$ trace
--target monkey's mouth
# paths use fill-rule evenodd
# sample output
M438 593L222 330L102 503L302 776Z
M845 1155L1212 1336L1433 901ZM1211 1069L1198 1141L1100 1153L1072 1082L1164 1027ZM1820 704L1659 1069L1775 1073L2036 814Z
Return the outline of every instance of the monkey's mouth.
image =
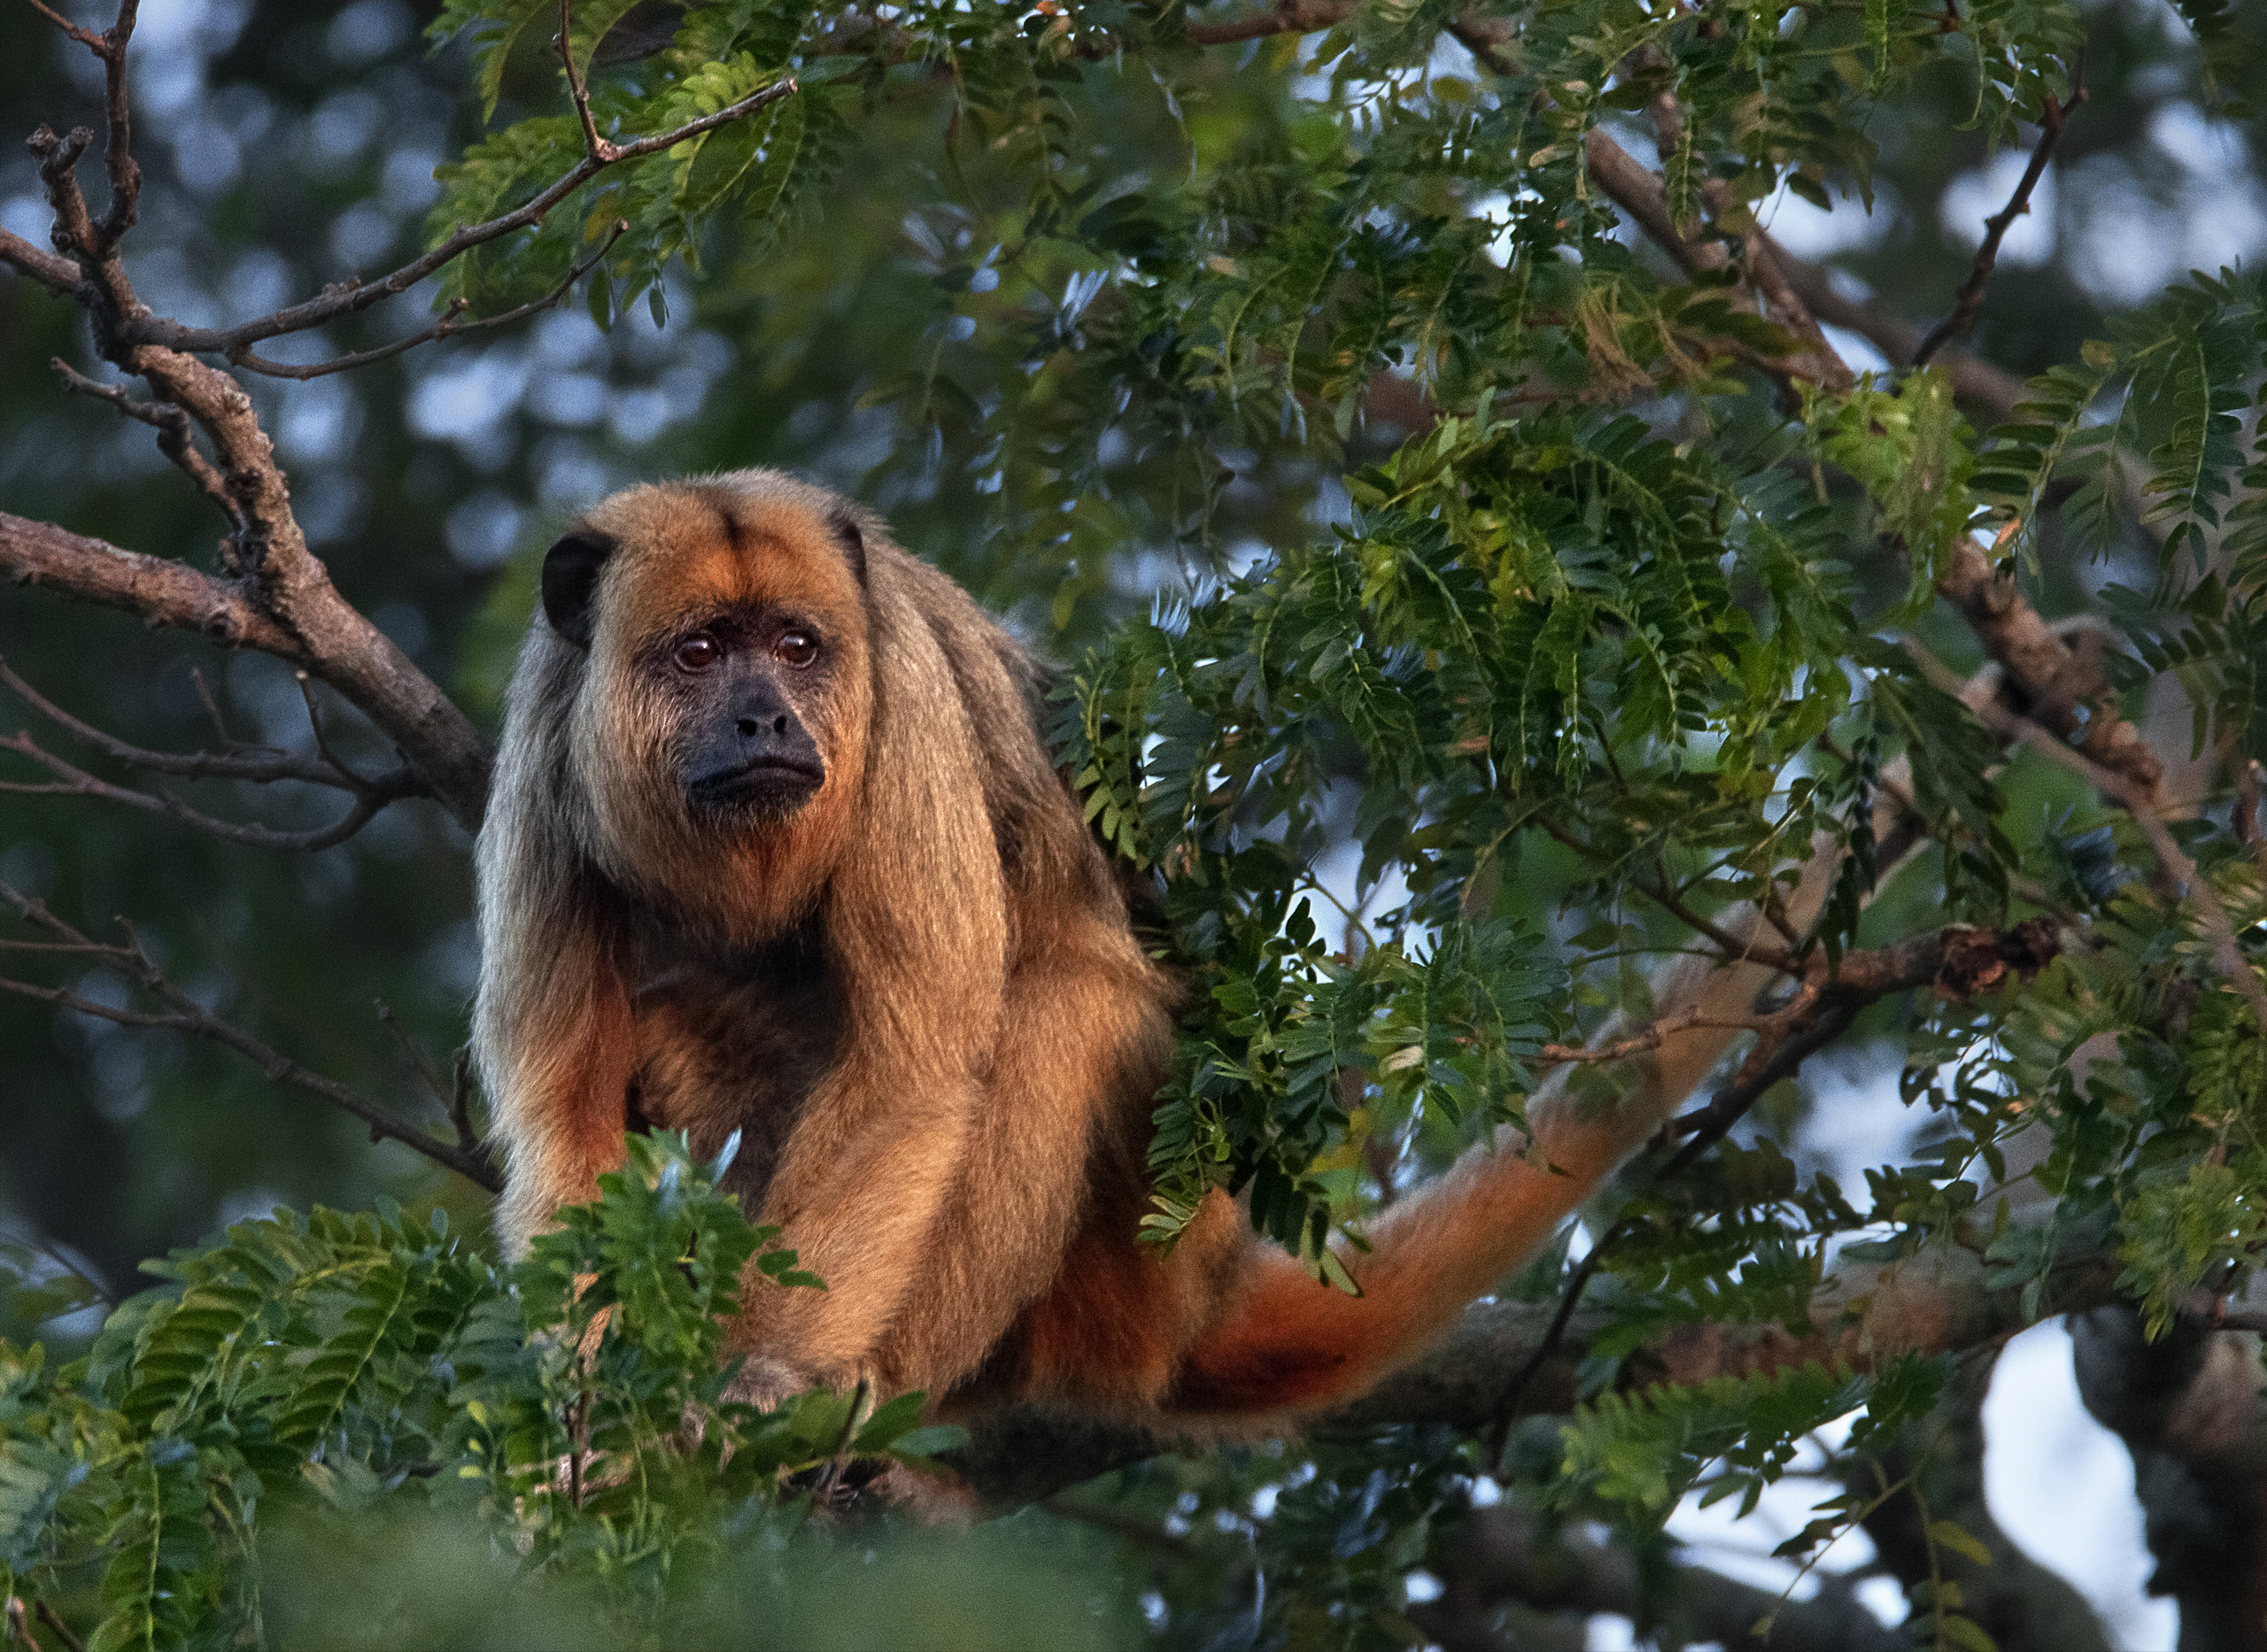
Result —
M695 807L707 811L736 811L752 808L765 813L785 813L801 807L824 784L824 769L818 765L775 755L765 755L732 768L700 776L688 784L688 798Z

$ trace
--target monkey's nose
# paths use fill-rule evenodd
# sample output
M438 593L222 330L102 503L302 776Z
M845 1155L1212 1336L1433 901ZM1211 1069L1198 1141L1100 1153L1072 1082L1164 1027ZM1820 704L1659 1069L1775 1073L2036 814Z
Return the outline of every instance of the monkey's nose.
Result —
M745 737L753 737L760 732L761 724L758 719L744 717L737 721L738 732ZM774 717L771 725L771 732L775 735L785 735L787 728L787 718L784 713Z

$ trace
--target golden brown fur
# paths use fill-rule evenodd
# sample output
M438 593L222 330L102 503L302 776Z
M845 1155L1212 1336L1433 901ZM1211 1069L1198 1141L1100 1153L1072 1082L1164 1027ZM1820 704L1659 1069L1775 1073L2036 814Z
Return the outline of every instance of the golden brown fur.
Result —
M1555 1219L1565 1200L1510 1155L1478 1161L1378 1226L1358 1300L1326 1288L1254 1237L1233 1201L1216 1193L1170 1253L1137 1243L1150 1109L1169 1055L1172 987L1136 946L1110 868L1056 773L1038 730L1038 675L1028 657L949 580L897 549L878 520L820 489L757 471L629 490L596 507L555 553L564 607L533 624L511 691L496 791L478 853L484 958L475 1040L508 1160L505 1231L516 1247L619 1161L626 1127L685 1128L704 1153L744 1132L727 1184L828 1283L823 1293L752 1282L734 1338L759 1396L870 1376L886 1393L922 1388L948 1413L1012 1400L1053 1400L1139 1417L1251 1420L1312 1409L1358 1391L1443 1324ZM824 778L793 813L715 815L688 802L685 750L705 736L665 657L688 627L754 637L793 621L820 637L824 670L774 673L824 758Z

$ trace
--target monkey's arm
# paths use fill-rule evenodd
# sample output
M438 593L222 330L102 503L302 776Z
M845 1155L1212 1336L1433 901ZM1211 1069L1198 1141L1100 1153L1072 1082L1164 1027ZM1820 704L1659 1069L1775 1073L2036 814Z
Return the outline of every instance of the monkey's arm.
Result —
M476 1018L476 1049L497 1137L503 1146L509 1172L499 1218L508 1250L516 1254L561 1207L596 1197L596 1177L622 1162L626 1096L634 1040L628 992L607 938L589 926L522 912L510 926L519 931L509 942L489 940Z
M561 1205L594 1198L597 1175L620 1163L633 1040L617 897L582 859L556 791L566 739L557 707L568 699L542 677L558 652L545 638L531 645L512 686L516 706L476 850L483 963L473 1023L473 1048L508 1174L499 1220L508 1252L516 1254Z
M1109 1293L1072 1249L1078 1232L1097 1219L1095 1154L1110 1153L1110 1133L1141 1140L1172 1048L1168 988L1114 916L1079 908L1048 911L1018 926L1026 938L1008 988L998 1052L943 1222L922 1255L920 1274L886 1340L887 1365L897 1385L940 1396L972 1374L1023 1311L1060 1278L1076 1275L1101 1296ZM1110 1201L1110 1215L1124 1219L1111 1252L1144 1270L1157 1262L1130 1244L1143 1188L1139 1146L1131 1144L1113 1170L1135 1197ZM1185 1339L1163 1324L1126 1327L1128 1344L1177 1348ZM1151 1311L1133 1318L1174 1318L1161 1293L1151 1293ZM1169 1370L1169 1359L1120 1359L1119 1364L1158 1363L1150 1392ZM1045 1363L1053 1341L1025 1355ZM1128 1117L1139 1122L1134 1133L1116 1127Z

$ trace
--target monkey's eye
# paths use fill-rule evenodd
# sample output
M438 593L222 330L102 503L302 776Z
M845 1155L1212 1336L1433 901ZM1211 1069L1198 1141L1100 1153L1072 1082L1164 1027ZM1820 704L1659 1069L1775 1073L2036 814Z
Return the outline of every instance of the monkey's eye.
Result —
M721 649L714 637L702 634L687 637L677 645L673 653L673 660L678 668L689 672L704 671L716 664L721 657Z
M809 666L819 654L819 645L809 633L799 630L789 630L782 635L774 645L773 652L776 658L790 667L799 668Z

